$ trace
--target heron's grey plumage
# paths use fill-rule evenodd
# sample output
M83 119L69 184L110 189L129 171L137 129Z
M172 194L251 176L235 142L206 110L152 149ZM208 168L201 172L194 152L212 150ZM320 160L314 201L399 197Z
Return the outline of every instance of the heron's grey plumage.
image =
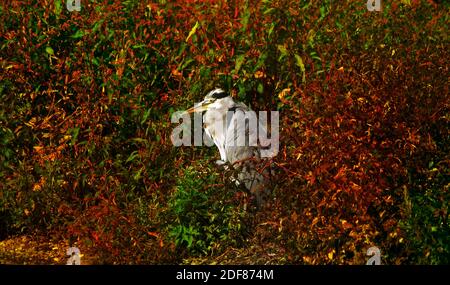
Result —
M232 97L226 94L220 89L215 89L207 94L203 102L196 104L196 106L207 105L207 109L203 116L203 126L207 135L213 140L219 151L221 159L217 164L229 164L234 170L236 182L245 186L256 197L258 206L262 205L263 196L268 192L268 179L269 173L268 169L264 169L261 157L260 148L258 145L254 146L249 143L250 139L246 139L244 145L240 145L236 144L236 134L240 134L245 133L247 138L258 138L258 127L251 127L244 123L238 121L243 119L241 115L250 110L246 105L240 102L235 102ZM231 117L226 115L231 111Z

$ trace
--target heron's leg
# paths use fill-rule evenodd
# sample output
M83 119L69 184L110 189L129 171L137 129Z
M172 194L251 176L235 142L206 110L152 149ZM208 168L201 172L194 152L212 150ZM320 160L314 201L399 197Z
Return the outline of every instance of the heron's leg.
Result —
M231 169L233 167L226 161L220 160L216 160L215 162L219 167L223 167L225 171L227 171ZM232 175L229 178L230 180L236 184L236 186L239 186L241 184L239 180Z
M236 186L239 186L241 183L239 180L232 176L231 175L230 180L236 184Z
M230 168L227 162L222 160L216 160L216 165L220 166L218 167L223 167L225 171L228 171Z

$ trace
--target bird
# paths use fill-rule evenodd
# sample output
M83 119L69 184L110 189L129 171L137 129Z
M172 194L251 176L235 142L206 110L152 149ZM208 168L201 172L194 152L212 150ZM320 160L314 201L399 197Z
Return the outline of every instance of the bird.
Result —
M185 112L190 113L204 113L202 117L203 125L206 134L214 143L218 149L221 159L216 161L216 165L223 165L225 170L233 170L232 180L238 185L242 184L255 196L258 209L263 205L264 198L268 193L269 176L270 172L268 168L262 166L264 161L261 156L261 152L262 146L258 144L257 140L258 136L258 130L265 132L265 128L258 123L258 126L252 125L251 120L245 120L245 115L249 113L250 109L242 102L237 102L226 92L222 88L217 88L207 93L202 102L197 103Z

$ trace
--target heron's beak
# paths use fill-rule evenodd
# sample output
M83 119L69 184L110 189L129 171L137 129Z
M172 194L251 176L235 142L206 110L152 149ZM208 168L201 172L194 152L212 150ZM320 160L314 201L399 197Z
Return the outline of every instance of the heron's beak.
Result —
M202 102L195 104L194 107L187 109L189 110L184 111L189 114L192 113L197 112L201 112L206 111L211 103L209 102L202 101Z

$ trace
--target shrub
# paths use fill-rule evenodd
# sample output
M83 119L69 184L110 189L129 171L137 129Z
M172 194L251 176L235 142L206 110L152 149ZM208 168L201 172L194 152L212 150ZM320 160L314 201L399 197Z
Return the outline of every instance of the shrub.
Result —
M288 262L312 264L364 264L366 248L375 245L381 249L383 263L448 263L448 144L448 72L449 52L445 46L448 29L448 3L437 5L432 1L383 1L383 12L367 12L366 1L225 1L159 1L155 3L132 1L86 1L80 13L70 13L61 5L63 1L3 1L0 7L0 213L2 220L0 236L37 230L47 234L51 231L65 239L77 238L98 249L107 263L177 263L180 256L217 254L227 247L247 246L246 237L251 234L255 244L262 248L272 241L284 248ZM236 98L252 106L254 110L280 110L281 150L274 163L277 167L276 185L270 206L254 215L244 208L247 202L219 171L189 161L200 161L205 164L217 153L213 150L172 147L169 137L172 129L170 114L191 105L217 84L226 89Z
M169 203L169 209L171 216L175 219L169 225L169 236L173 238L177 246L185 248L191 253L195 255L217 254L230 246L239 246L243 241L248 221L248 213L245 209L245 204L237 198L240 194L232 189L226 189L223 184L219 183L218 175L213 172L209 169L197 170L190 166L184 170L183 174L178 180L176 189Z

